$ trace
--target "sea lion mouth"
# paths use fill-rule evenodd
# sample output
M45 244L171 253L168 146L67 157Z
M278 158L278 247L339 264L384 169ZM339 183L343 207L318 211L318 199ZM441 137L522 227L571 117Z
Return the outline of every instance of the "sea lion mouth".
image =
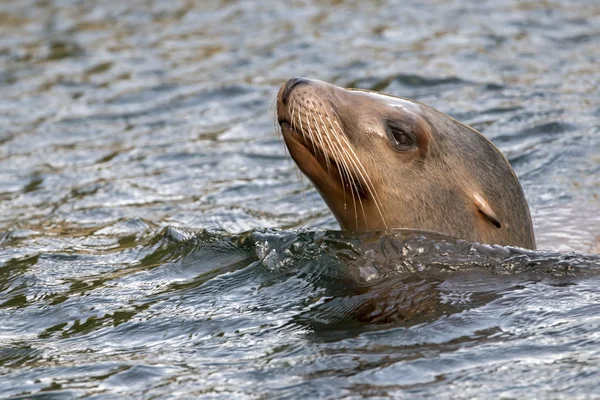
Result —
M330 181L335 183L349 196L357 196L362 199L366 198L366 192L361 181L348 166L348 162L339 161L323 148L323 138L313 138L313 135L301 131L291 123L284 119L280 119L278 122L281 128L283 136L287 146L296 162L303 172L307 173L307 169L313 169L315 164L319 166L321 171L320 175L326 174ZM308 176L314 175L314 170L313 173L308 173ZM303 151L297 151L301 147Z

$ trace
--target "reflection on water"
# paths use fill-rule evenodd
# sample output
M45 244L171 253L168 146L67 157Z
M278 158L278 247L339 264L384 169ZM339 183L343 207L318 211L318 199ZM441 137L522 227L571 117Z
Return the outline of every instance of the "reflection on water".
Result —
M600 69L600 7L594 1L510 2L495 0L476 2L308 1L63 1L5 0L0 7L0 397L36 395L63 398L95 394L107 396L249 398L425 397L445 393L456 398L491 397L585 397L598 383L600 303L598 271L600 247ZM274 132L271 108L278 86L290 76L306 76L418 99L479 129L505 153L518 174L531 207L540 252L472 244L413 232L355 237L315 228L336 229L336 223L316 192L297 173Z

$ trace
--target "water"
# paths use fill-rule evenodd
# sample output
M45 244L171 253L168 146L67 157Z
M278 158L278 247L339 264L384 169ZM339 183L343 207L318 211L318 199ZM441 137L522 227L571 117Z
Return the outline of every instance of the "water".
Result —
M6 0L0 3L0 398L116 398L425 398L593 398L600 393L600 93L600 5L593 1L409 1L209 1L50 1ZM522 183L531 208L539 251L531 251L473 244L416 232L353 235L337 233L334 219L313 188L297 172L274 133L271 107L279 84L291 76L318 78L340 85L373 89L422 101L482 131L507 155Z

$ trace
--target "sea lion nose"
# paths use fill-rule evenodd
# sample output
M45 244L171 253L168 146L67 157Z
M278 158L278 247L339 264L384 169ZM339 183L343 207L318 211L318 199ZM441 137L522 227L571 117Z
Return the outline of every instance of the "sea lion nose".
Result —
M291 93L294 88L295 87L301 84L308 84L312 82L309 79L301 77L296 77L289 79L285 84L285 86L282 95L282 99L281 99L284 104L287 104L287 102Z

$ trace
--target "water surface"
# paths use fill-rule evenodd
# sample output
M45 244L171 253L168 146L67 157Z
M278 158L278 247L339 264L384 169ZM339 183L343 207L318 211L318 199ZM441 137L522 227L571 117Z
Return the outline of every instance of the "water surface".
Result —
M411 398L447 396L453 398L591 398L600 385L600 100L600 6L595 1L407 1L399 5L392 1L75 1L4 0L0 5L0 397L25 398L131 397L140 398ZM531 209L539 251L478 245L417 232L360 235L342 234L316 191L300 176L274 133L272 107L277 87L291 76L308 76L344 86L371 89L422 101L480 130L505 153L520 179Z

